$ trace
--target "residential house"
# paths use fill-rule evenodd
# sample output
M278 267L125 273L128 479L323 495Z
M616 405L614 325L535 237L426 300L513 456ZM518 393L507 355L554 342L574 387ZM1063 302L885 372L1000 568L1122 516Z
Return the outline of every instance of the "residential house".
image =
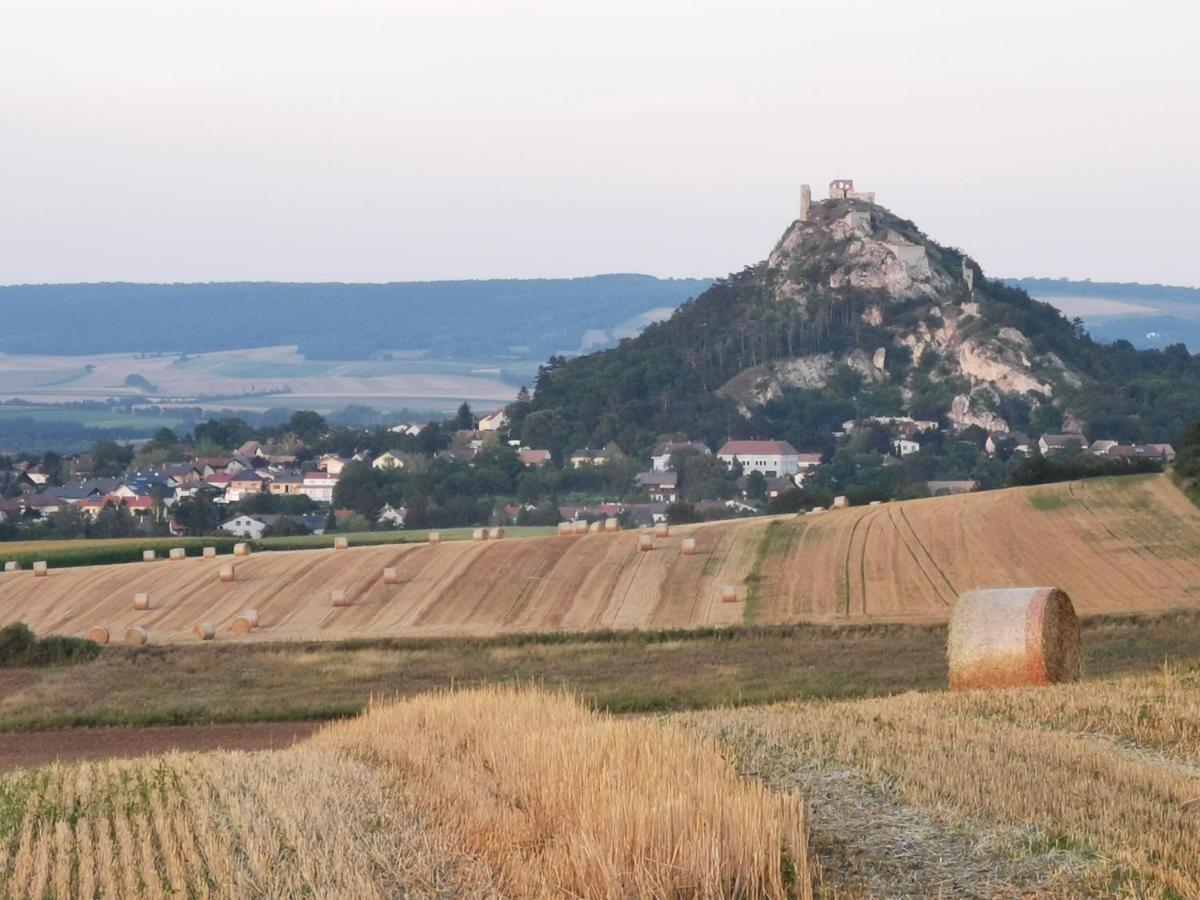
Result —
M301 493L304 482L303 477L297 473L287 472L281 472L272 476L267 485L268 494L277 495L292 495Z
M1022 432L1004 432L994 431L989 433L985 443L985 450L990 457L1006 449L1013 453L1028 456L1032 451L1032 443L1028 435Z
M144 527L155 521L158 510L156 501L151 497L129 497L112 494L106 495L91 495L75 505L87 516L93 520L97 519L102 511L108 507L125 509Z
M916 441L903 437L892 440L892 448L896 455L903 457L919 452L922 446Z
M504 409L500 409L482 417L479 421L478 430L488 432L500 431L506 428L508 424L508 419Z
M673 471L657 471L655 472L638 473L635 478L636 485L647 494L650 500L669 503L674 502L679 499L679 474Z
M231 502L238 502L250 495L264 493L267 488L267 481L256 472L249 470L232 475L226 491L226 497Z
M1087 437L1081 434L1045 434L1039 439L1038 446L1043 456L1065 451L1072 448L1079 450L1088 446Z
M409 458L408 454L397 451L387 451L374 459L371 464L373 468L380 470L402 469L406 467Z
M794 489L796 485L792 479L784 477L772 477L764 477L765 485L765 498L773 499L790 490ZM749 476L743 476L737 481L737 486L743 497L748 499L750 482Z
M406 512L406 508L402 507L394 507L386 503L379 513L376 520L379 525L401 528L405 526Z
M238 448L237 455L252 460L258 458L266 458L267 455L261 443L257 441L251 440L246 442Z
M333 492L338 480L337 475L327 471L304 472L302 484L298 493L306 495L315 502L322 503L331 503L333 499Z
M342 458L336 454L326 453L317 459L317 468L326 472L333 476L340 476L340 475L349 461Z
M873 424L895 429L900 433L908 437L918 434L936 430L940 427L938 421L928 420L918 420L905 416L873 416L858 420L849 420L843 423L843 429L844 433L851 433L859 424Z
M756 471L768 476L794 476L800 471L798 452L791 444L785 441L763 440L735 440L726 442L718 452L717 456L731 468L737 463L741 464L744 475Z
M606 450L593 450L586 448L570 453L569 461L571 467L577 469L588 466L605 465L611 459L611 454Z
M21 518L23 511L21 504L15 500L7 498L0 497L0 523L11 522L17 521Z
M932 496L939 496L972 492L978 488L978 482L973 480L960 480L956 481L946 480L944 481L927 481L926 486Z
M242 514L220 524L219 528L233 536L255 540L261 539L266 531L275 522L267 520L277 520L278 516Z
M60 510L69 503L52 494L28 492L17 499L24 509L26 513L33 512L40 516L45 517Z
M192 463L205 478L211 475L222 474L236 474L248 467L231 457L203 457L194 459Z
M537 449L523 448L518 451L518 455L523 465L530 468L539 468L547 464L551 461L551 455L550 451L543 449Z
M670 441L657 444L652 451L651 456L652 472L665 472L669 470L671 457L677 453L693 453L703 455L711 455L711 449L701 441Z
M1167 464L1174 459L1175 453L1172 446L1168 444L1157 444L1135 445L1115 444L1099 455L1109 458L1134 459L1145 459Z
M393 426L389 429L391 432L416 437L420 435L425 429L429 427L427 423L406 423Z

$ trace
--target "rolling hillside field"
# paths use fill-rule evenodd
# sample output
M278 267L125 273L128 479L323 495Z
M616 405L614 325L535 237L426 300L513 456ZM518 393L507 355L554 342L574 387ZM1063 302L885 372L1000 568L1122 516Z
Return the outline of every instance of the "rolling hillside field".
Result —
M903 502L802 516L676 527L649 552L638 552L638 533L537 537L480 543L467 542L264 553L237 561L237 582L219 583L218 570L230 557L51 570L45 579L24 571L0 575L0 621L24 621L39 633L81 634L94 624L107 626L117 639L129 626L145 626L153 643L193 641L192 627L201 621L215 624L219 640L260 641L489 635L524 632L652 629L790 622L944 622L958 593L977 587L1046 584L1065 588L1082 614L1159 610L1200 605L1200 511L1164 476L1134 476ZM227 626L246 609L258 609L261 624L251 635L232 637ZM131 608L134 592L148 592L153 608L139 613ZM333 608L332 590L345 590L351 606ZM396 567L399 584L383 584L383 568ZM696 555L680 552L684 536L696 539ZM725 585L738 587L737 602L722 602Z

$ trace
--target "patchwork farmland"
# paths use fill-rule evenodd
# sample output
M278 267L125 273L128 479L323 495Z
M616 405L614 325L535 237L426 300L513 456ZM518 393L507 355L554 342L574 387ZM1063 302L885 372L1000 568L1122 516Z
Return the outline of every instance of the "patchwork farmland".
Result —
M639 532L325 550L262 553L237 560L237 581L220 583L217 572L230 557L51 570L43 579L26 570L0 575L0 621L24 621L40 634L83 634L94 625L107 626L116 641L134 625L146 628L152 643L194 642L193 626L211 621L220 641L309 640L365 637L480 636L520 632L718 626L754 622L945 622L956 595L971 588L1050 584L1066 589L1081 614L1162 609L1200 605L1200 511L1164 476L1136 476L903 502L802 516L676 527L649 552L638 552ZM259 612L259 626L248 635L231 635L232 620L251 608ZM149 594L151 609L134 611L134 593ZM334 608L331 592L344 590L349 606ZM681 552L685 536L697 542L694 555ZM736 602L722 601L727 586L736 586ZM385 584L383 569L394 569L394 584Z

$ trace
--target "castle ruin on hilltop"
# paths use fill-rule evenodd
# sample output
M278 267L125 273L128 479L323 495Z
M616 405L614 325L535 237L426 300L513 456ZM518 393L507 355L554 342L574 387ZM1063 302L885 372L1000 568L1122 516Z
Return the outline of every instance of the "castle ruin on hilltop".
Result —
M862 201L872 205L875 201L875 192L862 192L854 190L854 184L852 179L834 179L829 186L829 199L846 199ZM807 221L811 202L811 187L807 184L801 184L801 208L800 221Z

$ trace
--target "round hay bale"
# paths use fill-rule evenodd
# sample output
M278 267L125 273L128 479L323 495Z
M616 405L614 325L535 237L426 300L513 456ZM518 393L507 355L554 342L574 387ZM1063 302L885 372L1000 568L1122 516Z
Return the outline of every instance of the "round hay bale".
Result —
M20 561L7 561L4 565L4 572L12 572L20 570Z
M588 529L588 523L584 520L576 520L571 523L571 530L574 535L583 535L587 533Z
M725 585L722 587L721 598L723 603L734 603L739 601L739 595L737 585Z
M336 536L333 541L333 550L344 550L348 548L349 544L347 538L343 536Z
M670 531L669 523L661 522L654 525L654 536L660 538L665 538L669 537Z
M341 589L335 589L331 591L331 602L333 607L347 607L351 605L345 590Z
M104 645L108 644L110 639L110 634L107 628L103 626L92 626L86 633L86 638L99 644Z
M186 559L186 550L183 548L171 548L169 552L169 559L172 561L177 561Z
M225 583L231 583L236 581L236 567L232 564L223 564L219 570L219 581Z
M588 525L588 533L601 533L603 529L603 521L597 520Z
M217 554L216 548L211 546L202 548L202 558L208 559L215 558Z
M651 551L654 547L654 537L650 534L643 534L639 536L638 543L638 548L640 552L644 552Z
M441 541L441 537L439 532L430 532L427 539L429 544L439 544Z
M215 625L206 622L195 625L193 629L193 633L198 640L202 641L206 641L214 639L216 632Z
M570 535L572 532L572 523L568 522L560 522L557 526L557 534L562 535Z
M259 614L257 609L250 609L243 612L243 617L247 619L254 628L259 627Z
M698 549L694 538L685 538L682 542L681 547L681 551L683 555L694 555Z
M145 611L150 609L150 604L149 595L146 593L135 593L133 603L133 608L138 611Z
M604 520L604 529L606 532L613 533L620 531L620 523L618 518L611 517Z
M127 645L138 646L146 644L148 640L148 633L146 629L140 626L134 626L126 631L124 641Z
M248 634L256 627L257 621L257 614L255 613L253 618L248 614L244 614L240 615L234 619L230 626L231 632L235 634Z
M501 527L494 527L489 530L488 539L491 540L498 540L504 538L504 529Z
M969 591L958 598L953 610L949 628L948 651L951 688L955 690L1052 684L1078 680L1081 673L1081 644L1079 623L1069 597L1064 591L1050 586Z
M394 567L387 567L383 569L383 583L390 585L394 585L399 583L399 578L398 569Z
M243 542L235 544L233 554L237 557L243 557L251 555L251 549L249 544Z
M33 563L32 569L34 577L46 577L48 573L48 564L44 561L37 561Z
M839 509L848 508L850 504L846 495L839 495L834 497L832 507L834 509Z
M487 540L488 533L487 529L478 528L473 531L472 537L473 541L479 542Z
M155 561L157 557L155 550L143 550L142 557L143 561Z

